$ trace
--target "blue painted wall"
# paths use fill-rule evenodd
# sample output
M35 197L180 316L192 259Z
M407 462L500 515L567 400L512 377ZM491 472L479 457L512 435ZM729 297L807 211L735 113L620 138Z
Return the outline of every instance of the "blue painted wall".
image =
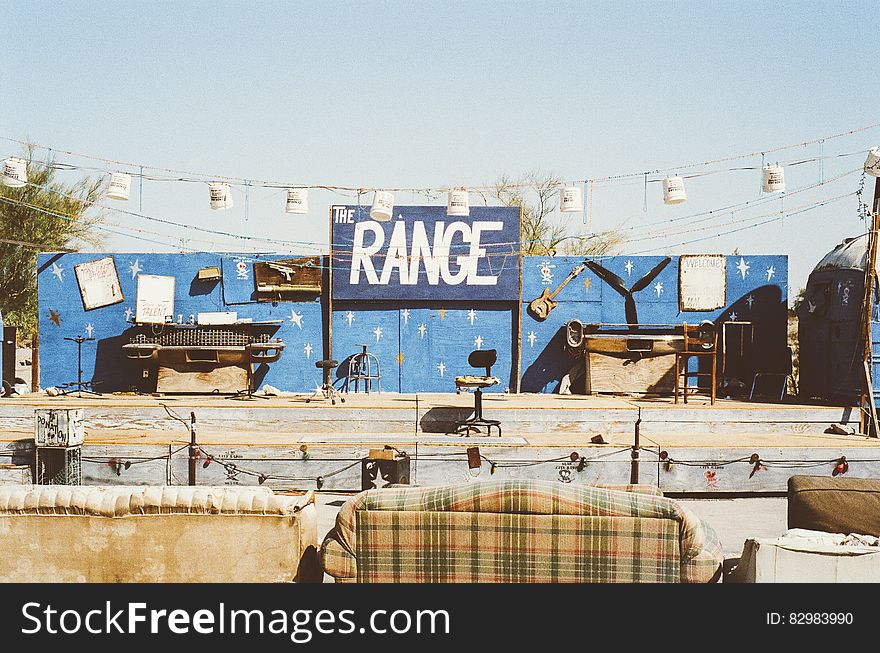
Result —
M333 313L333 357L341 363L336 378L341 383L351 355L361 351L359 344L367 344L369 352L377 355L382 371L382 390L406 392L449 392L455 389L454 376L481 373L467 364L468 355L475 349L497 349L498 360L491 373L501 379L501 383L486 391L504 391L513 387L513 337L514 304L448 302L441 306L420 305L412 303L384 303L370 304L336 301Z
M282 339L287 346L278 362L257 367L255 380L260 385L267 383L286 390L310 390L320 383L320 372L313 363L323 355L321 301L287 302L257 302L250 300L253 287L252 267L248 264L248 276L236 280L234 270L235 256L212 253L170 254L145 253L113 254L125 300L121 303L88 311L84 310L73 266L101 258L108 254L40 254L38 260L39 318L41 386L45 388L76 380L76 344L63 338L82 335L96 337L96 342L83 343L83 379L101 383L96 388L104 392L127 390L139 384L140 366L123 355L121 346L129 341L132 325L128 322L134 315L138 273L175 276L175 318L182 316L184 322L200 312L237 311L239 318L251 318L255 321L282 319L283 323L273 335ZM196 279L198 269L211 266L223 268L224 281L205 282ZM260 257L248 254L244 259L250 262ZM261 258L283 258L268 255Z
M568 320L577 319L585 323L621 324L626 322L623 297L589 270L584 270L555 297L560 304L543 323L530 316L526 309L530 301L540 296L545 287L554 290L583 259L579 257L523 257L522 375L521 392L556 392L562 378L576 363L563 349L564 339L563 326ZM634 294L639 324L665 324L698 323L703 320L722 321L752 321L755 326L755 357L759 359L764 352L786 347L787 338L787 315L788 277L787 256L726 256L727 304L723 309L701 312L679 311L678 283L679 259L675 256L647 288ZM658 256L620 256L597 259L601 265L619 276L630 286L665 258Z
M520 383L523 392L553 392L575 362L564 353L562 327L570 319L601 323L625 323L623 298L589 270L585 270L556 297L560 304L543 323L531 318L525 307L546 288L553 290L582 259L578 257L523 257L522 262L522 301L462 300L456 292L441 301L417 301L398 298L381 301L334 300L332 318L332 356L340 362L335 381L340 386L350 357L364 344L380 359L383 390L405 392L452 392L456 375L475 373L466 360L473 349L497 349L499 359L492 372L503 381L493 391L515 389L517 362L516 341L521 337ZM139 383L140 366L124 357L120 346L128 342L135 305L137 273L176 276L175 313L185 319L200 312L229 310L254 320L284 320L275 334L287 344L281 360L257 371L257 383L268 383L287 391L308 392L320 384L320 373L313 364L325 354L322 301L255 302L253 292L252 261L282 257L275 255L201 253L183 254L113 254L125 298L123 303L85 312L72 266L108 255L104 254L41 254L38 263L41 386L46 387L76 380L75 344L62 339L91 333L98 342L84 344L84 379L102 382L102 391L126 390ZM679 312L677 256L648 287L635 295L639 322L673 324L710 320L750 320L756 324L755 345L757 352L786 346L787 258L783 256L727 256L727 307L711 312ZM663 257L612 257L599 260L601 264L631 284L656 265ZM195 279L198 269L212 266L221 267L222 281L200 282ZM518 309L522 309L521 333L515 333Z

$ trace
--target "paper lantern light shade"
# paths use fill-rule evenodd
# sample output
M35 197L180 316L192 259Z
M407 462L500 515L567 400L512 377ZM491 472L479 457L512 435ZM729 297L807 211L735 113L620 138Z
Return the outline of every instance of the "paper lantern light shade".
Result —
M308 190L304 188L292 188L287 190L287 197L285 209L285 213L296 214L304 214L308 213Z
M209 184L210 200L211 209L217 210L230 208L234 205L229 184L217 182Z
M664 178L662 183L663 191L663 199L665 204L670 205L676 205L685 202L687 198L683 179L678 176Z
M454 217L465 217L469 216L469 200L468 191L464 189L457 189L448 191L447 215Z
M873 177L880 177L880 147L874 147L869 150L867 158L864 165L864 169L867 174Z
M565 187L560 190L559 206L560 204L560 212L564 213L575 212L583 212L583 197L581 188L577 187Z
M27 165L26 161L20 158L11 157L5 160L3 164L3 170L2 181L5 186L18 188L27 185Z
M110 199L126 201L130 198L131 184L132 180L130 175L126 173L114 172L111 175L106 195Z
M776 165L768 165L763 168L763 192L767 193L780 192L785 192L784 170L782 166Z
M383 222L391 220L393 215L394 201L394 194L388 191L376 191L373 200L370 212L370 216L372 220Z

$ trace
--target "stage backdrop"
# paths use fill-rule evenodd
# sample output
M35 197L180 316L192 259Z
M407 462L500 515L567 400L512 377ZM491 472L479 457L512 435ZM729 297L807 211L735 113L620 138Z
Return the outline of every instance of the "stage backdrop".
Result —
M788 271L786 255L730 255L722 257L707 255L685 259L682 269L686 297L679 297L680 257L675 256L653 277L645 288L632 293L638 324L695 324L710 319L720 326L724 321L751 321L754 325L754 355L759 362L765 354L786 347L787 338ZM560 303L543 322L528 314L527 305L546 289L553 291L585 259L578 257L524 257L523 263L521 392L557 392L563 378L577 362L564 352L564 324L573 318L585 323L626 324L625 299L619 292L589 269L585 269L555 297ZM629 289L664 261L664 256L617 256L595 258L596 262L623 281L623 287ZM684 310L693 306L719 306L708 310Z
M259 385L266 383L290 391L310 391L320 384L320 372L313 365L323 354L321 300L300 301L258 302L253 298L253 261L287 258L276 255L200 253L178 254L139 253L89 254L44 254L38 257L39 323L41 386L45 388L76 380L76 344L63 338L79 336L92 337L97 341L83 343L83 379L101 383L96 388L103 392L128 390L139 385L140 366L126 358L121 348L129 340L136 303L138 274L175 277L174 320L186 322L201 312L236 311L239 317L255 320L284 320L272 337L281 338L287 346L278 362L256 367L256 380ZM87 311L74 267L110 257L110 264L79 267L79 274L102 306ZM209 267L221 268L222 279L210 281L198 280L198 270ZM121 295L114 298L112 274L114 266ZM90 275L84 279L83 270Z
M454 376L478 372L467 364L468 355L475 349L497 349L498 359L491 372L503 382L489 391L502 392L513 389L515 380L514 317L520 298L520 209L503 207L472 207L467 218L448 217L444 206L396 206L393 220L384 223L370 220L368 206L335 206L331 207L333 316L333 357L342 363L336 374L340 382L350 359L364 343L380 360L383 390L406 392L454 392Z

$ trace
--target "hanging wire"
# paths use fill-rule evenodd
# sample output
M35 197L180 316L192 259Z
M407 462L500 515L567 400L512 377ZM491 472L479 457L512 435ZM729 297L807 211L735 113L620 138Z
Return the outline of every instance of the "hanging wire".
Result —
M142 174L144 169L176 175L178 181L203 181L207 179L213 179L242 184L249 181L254 185L272 188L300 187L311 189L323 189L333 191L364 191L385 190L393 192L437 193L450 191L453 186L428 187L368 188L328 184L305 184L297 182L286 182L262 180L248 180L244 178L179 170L123 161L55 148L53 149L66 155L107 164L140 167ZM749 153L726 156L699 162L634 173L629 173L593 178L593 182L606 182L642 176L646 174L660 174L674 170L688 170L755 157L759 154L763 155L802 147L828 140L838 139L878 128L880 123L870 125L826 136L816 139L777 147ZM50 149L45 146L7 137L0 136L0 140L41 149ZM492 190L492 187L476 184L467 188ZM525 183L510 185L514 188L528 188L532 184ZM575 180L581 184L587 180Z

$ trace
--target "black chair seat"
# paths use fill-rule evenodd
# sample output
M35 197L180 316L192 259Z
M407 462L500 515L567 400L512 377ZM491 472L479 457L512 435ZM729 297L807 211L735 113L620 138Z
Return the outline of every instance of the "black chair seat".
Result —
M316 368L323 369L332 369L338 366L338 361L330 359L332 360L320 360L315 362Z

